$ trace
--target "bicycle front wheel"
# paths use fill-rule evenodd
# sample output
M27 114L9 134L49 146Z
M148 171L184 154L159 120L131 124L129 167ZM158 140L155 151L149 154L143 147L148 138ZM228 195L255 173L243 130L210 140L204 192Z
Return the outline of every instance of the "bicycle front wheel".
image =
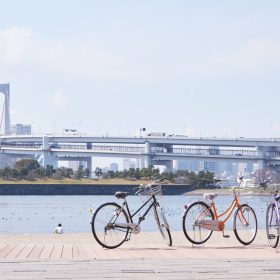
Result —
M266 214L266 229L268 241L272 248L276 248L279 242L279 227L276 207L275 207L274 203L272 203L268 206Z
M196 244L202 244L208 240L211 236L213 231L210 229L205 228L201 227L201 222L204 221L210 221L214 220L214 215L212 211L209 206L205 202L201 201L197 201L199 202L195 202L188 207L183 217L183 230L186 237L191 243Z
M101 246L109 249L113 249L119 247L123 242L127 240L127 237L129 232L129 228L123 225L129 223L129 220L126 212L122 209L120 205L113 203L106 203L97 208L93 215L92 220L92 231L93 235L96 240Z
M256 236L257 232L257 219L254 211L250 206L246 204L242 204L237 210L235 213L234 218L234 232L239 242L245 245L248 245L253 242Z
M169 228L169 226L164 214L163 210L158 206L154 206L153 208L154 216L160 232L164 240L168 246L172 246L172 241L171 234Z

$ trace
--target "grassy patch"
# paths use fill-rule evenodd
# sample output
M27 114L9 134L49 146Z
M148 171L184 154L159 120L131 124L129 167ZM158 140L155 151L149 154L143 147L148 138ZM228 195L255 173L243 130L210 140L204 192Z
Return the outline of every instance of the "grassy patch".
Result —
M54 179L43 179L39 180L0 180L0 184L86 184L109 184L113 185L124 184L133 184L137 185L144 184L151 181L152 180L138 180L118 179L68 179L64 179L60 180Z

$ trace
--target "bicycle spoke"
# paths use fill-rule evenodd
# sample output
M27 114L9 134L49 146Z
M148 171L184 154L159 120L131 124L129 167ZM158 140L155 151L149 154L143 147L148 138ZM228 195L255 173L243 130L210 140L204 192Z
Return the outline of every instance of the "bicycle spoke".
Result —
M108 203L99 207L95 212L93 217L92 228L93 234L98 243L104 247L109 248L115 248L119 246L126 240L129 230L129 228L124 228L113 225L117 223L121 224L129 222L128 218L126 214L121 207L114 203Z
M257 231L257 219L255 214L253 210L250 206L244 204L240 206L235 214L234 221L234 231L237 238L241 243L245 245L249 245L255 238Z
M196 202L191 205L186 211L183 218L183 229L186 236L189 241L195 244L201 244L207 241L210 237L212 233L212 231L208 229L200 227L200 222L206 220L214 220L214 216L213 214L206 203L202 202Z

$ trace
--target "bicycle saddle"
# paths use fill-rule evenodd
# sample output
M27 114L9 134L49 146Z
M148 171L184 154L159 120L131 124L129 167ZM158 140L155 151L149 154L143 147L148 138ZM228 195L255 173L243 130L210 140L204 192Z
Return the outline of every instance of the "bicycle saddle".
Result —
M119 191L115 193L116 198L121 199L123 199L130 193L126 192L121 192Z
M275 201L279 201L280 199L280 195L276 195L278 196L275 196Z
M208 200L214 200L217 196L217 194L211 193L207 193L203 194L203 197Z

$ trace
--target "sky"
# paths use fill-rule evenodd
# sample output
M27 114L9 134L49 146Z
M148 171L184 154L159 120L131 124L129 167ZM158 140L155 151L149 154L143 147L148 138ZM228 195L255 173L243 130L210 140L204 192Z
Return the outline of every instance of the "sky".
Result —
M34 133L60 133L65 128L72 128L91 135L134 136L144 127L150 132L164 132L198 137L280 137L280 16L280 1L236 0L228 1L176 0L170 1L158 0L105 0L101 1L83 0L39 0L0 0L1 13L0 24L0 83L11 83L11 123L31 123Z

